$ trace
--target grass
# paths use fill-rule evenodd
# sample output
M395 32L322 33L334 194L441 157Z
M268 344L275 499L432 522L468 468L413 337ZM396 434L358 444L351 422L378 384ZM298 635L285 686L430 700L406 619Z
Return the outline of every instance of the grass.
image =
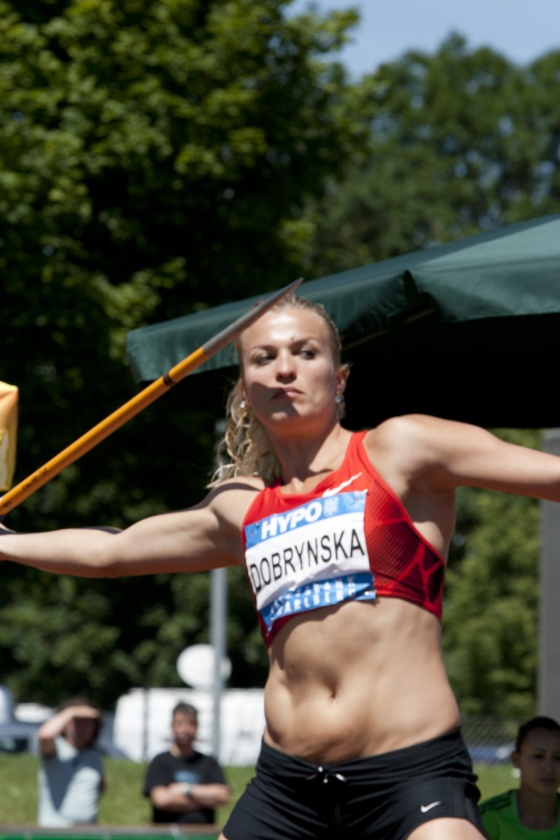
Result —
M106 791L101 800L100 811L100 824L115 826L122 825L151 825L151 813L149 802L142 794L146 765L125 760L104 759L104 767L107 785ZM28 754L0 754L0 825L24 825L35 824L37 819L37 788L38 758ZM217 810L216 818L217 824L222 825L253 774L253 769L249 767L226 768L227 779L232 789L232 797L229 806Z
M481 801L510 789L519 787L518 777L510 764L498 765L479 765L475 766L475 771L479 775L478 785L481 791Z
M108 788L101 801L100 814L100 824L114 826L133 825L150 825L150 810L148 800L141 795L146 765L124 760L105 759L104 764ZM38 758L27 754L0 755L0 825L32 825L36 823L37 813L37 782ZM484 799L516 786L517 782L509 765L480 765L475 768L479 776L479 786ZM217 810L217 824L222 825L253 774L253 769L249 767L226 768L226 775L233 794L229 806Z

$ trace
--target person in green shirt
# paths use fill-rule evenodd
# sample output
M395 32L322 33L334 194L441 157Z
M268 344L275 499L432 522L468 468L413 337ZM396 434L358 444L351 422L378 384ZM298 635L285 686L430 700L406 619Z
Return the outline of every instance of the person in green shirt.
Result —
M491 840L551 840L560 838L560 797L558 790L560 783L560 724L548 717L538 716L521 725L518 732L514 751L511 757L513 766L520 771L520 784L518 790L510 790L485 801L479 806L484 826Z

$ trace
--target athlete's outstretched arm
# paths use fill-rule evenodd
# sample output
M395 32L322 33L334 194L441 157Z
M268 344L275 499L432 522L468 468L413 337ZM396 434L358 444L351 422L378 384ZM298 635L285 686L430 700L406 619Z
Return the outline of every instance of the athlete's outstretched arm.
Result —
M243 561L240 533L242 518L254 495L254 488L241 482L231 482L213 490L206 499L194 508L147 518L118 533L102 528L66 529L44 533L18 534L3 531L0 537L0 558L54 573L86 577L120 577L165 572L197 571L237 564Z
M506 442L478 426L421 415L411 415L387 421L386 444L401 461L401 468L410 471L411 483L426 481L435 488L451 490L459 486L474 486L554 501L560 501L560 458L551 454Z

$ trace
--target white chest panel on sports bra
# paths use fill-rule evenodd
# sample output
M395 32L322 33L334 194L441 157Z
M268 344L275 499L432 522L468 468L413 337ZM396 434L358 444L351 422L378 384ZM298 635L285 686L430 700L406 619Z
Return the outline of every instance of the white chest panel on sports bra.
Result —
M367 552L364 525L366 491L354 491L314 499L283 513L275 513L245 527L247 567L258 610L269 631L276 619L354 599L375 599L373 577Z

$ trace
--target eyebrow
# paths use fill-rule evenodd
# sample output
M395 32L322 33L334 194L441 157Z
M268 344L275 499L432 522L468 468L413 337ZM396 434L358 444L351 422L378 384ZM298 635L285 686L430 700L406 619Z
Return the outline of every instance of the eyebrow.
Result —
M293 338L288 341L288 346L301 346L308 343L315 343L319 344L324 343L328 343L326 340L316 336L308 336L301 338ZM255 349L275 349L278 345L272 342L264 341L264 342L251 345L247 348L249 351Z

